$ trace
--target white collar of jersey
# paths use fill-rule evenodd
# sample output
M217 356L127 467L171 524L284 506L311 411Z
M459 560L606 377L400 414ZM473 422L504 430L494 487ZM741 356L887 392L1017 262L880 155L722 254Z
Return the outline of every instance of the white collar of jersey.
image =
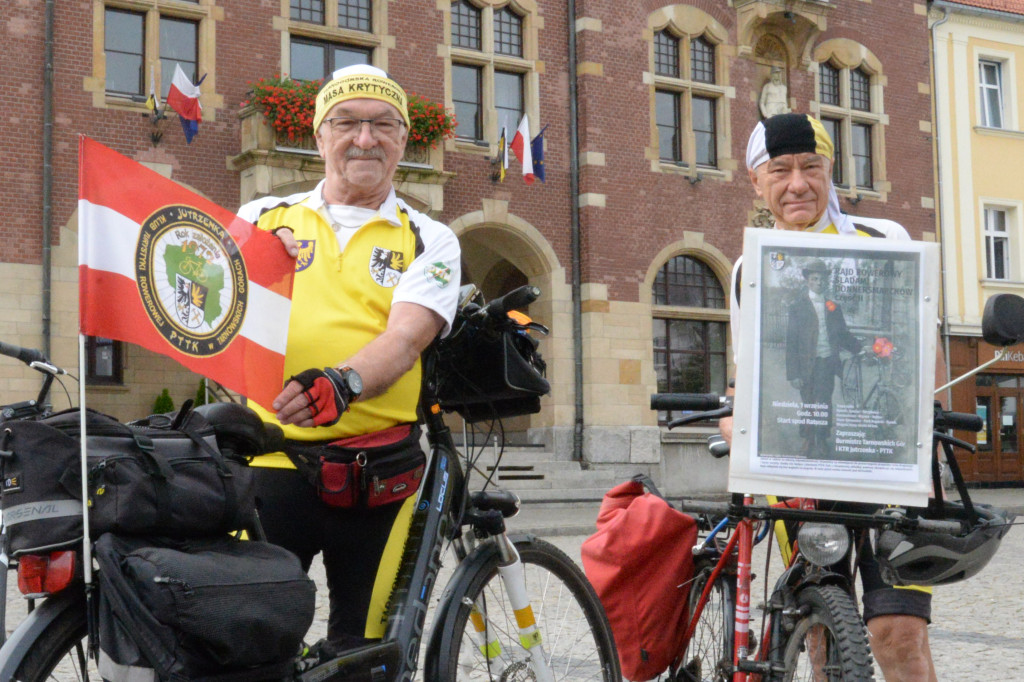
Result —
M827 211L825 212L819 220L812 226L805 228L804 232L809 232L820 233L825 231L833 223Z
M401 220L399 216L399 206L397 196L394 187L392 186L386 198L377 211L378 215L385 220L395 226L401 226ZM320 181L316 187L310 194L304 203L310 208L317 212L321 207L327 206L323 196L323 189L327 179Z

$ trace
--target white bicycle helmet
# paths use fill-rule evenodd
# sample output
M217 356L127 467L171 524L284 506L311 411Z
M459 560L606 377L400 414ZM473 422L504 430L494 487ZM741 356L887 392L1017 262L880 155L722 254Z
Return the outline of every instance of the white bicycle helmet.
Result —
M918 532L906 533L888 530L878 533L875 549L883 580L894 586L932 586L953 583L972 577L984 568L996 552L1003 537L1011 526L1014 516L1003 510L980 504L974 504L979 519L971 530L961 536L944 533ZM947 503L947 518L966 519L966 512L960 503Z

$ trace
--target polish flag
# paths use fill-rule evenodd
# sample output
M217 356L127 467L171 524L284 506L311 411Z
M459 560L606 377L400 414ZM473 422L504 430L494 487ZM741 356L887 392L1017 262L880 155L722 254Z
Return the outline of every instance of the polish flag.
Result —
M201 122L200 88L198 84L194 85L176 62L174 73L167 97L167 104L179 115L187 143L189 144L198 130L198 123Z
M171 357L189 369L247 397L268 409L284 384L284 361L295 263L276 237L149 169L82 135L79 147L79 291L80 333L130 342Z
M535 178L532 157L528 117L525 113L521 120L515 135L512 140L509 146L521 163L524 180L527 184L532 184Z

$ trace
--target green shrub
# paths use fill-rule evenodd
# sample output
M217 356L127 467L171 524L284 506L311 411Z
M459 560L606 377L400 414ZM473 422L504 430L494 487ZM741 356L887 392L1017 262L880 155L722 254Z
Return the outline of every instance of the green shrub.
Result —
M167 388L164 388L161 394L156 399L153 406L153 414L163 414L175 411L174 404Z
M196 407L207 404L206 381L208 380L204 378L200 379L196 394L194 401L194 406Z

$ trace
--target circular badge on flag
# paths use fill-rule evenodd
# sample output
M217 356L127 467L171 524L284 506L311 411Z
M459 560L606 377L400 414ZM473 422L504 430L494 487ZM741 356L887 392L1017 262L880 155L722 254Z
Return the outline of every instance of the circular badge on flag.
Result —
M247 279L245 265L236 243L226 229L210 215L191 206L171 205L159 209L142 222L134 260L136 281L144 308L159 333L179 352L196 357L212 356L222 352L240 332L247 307Z

